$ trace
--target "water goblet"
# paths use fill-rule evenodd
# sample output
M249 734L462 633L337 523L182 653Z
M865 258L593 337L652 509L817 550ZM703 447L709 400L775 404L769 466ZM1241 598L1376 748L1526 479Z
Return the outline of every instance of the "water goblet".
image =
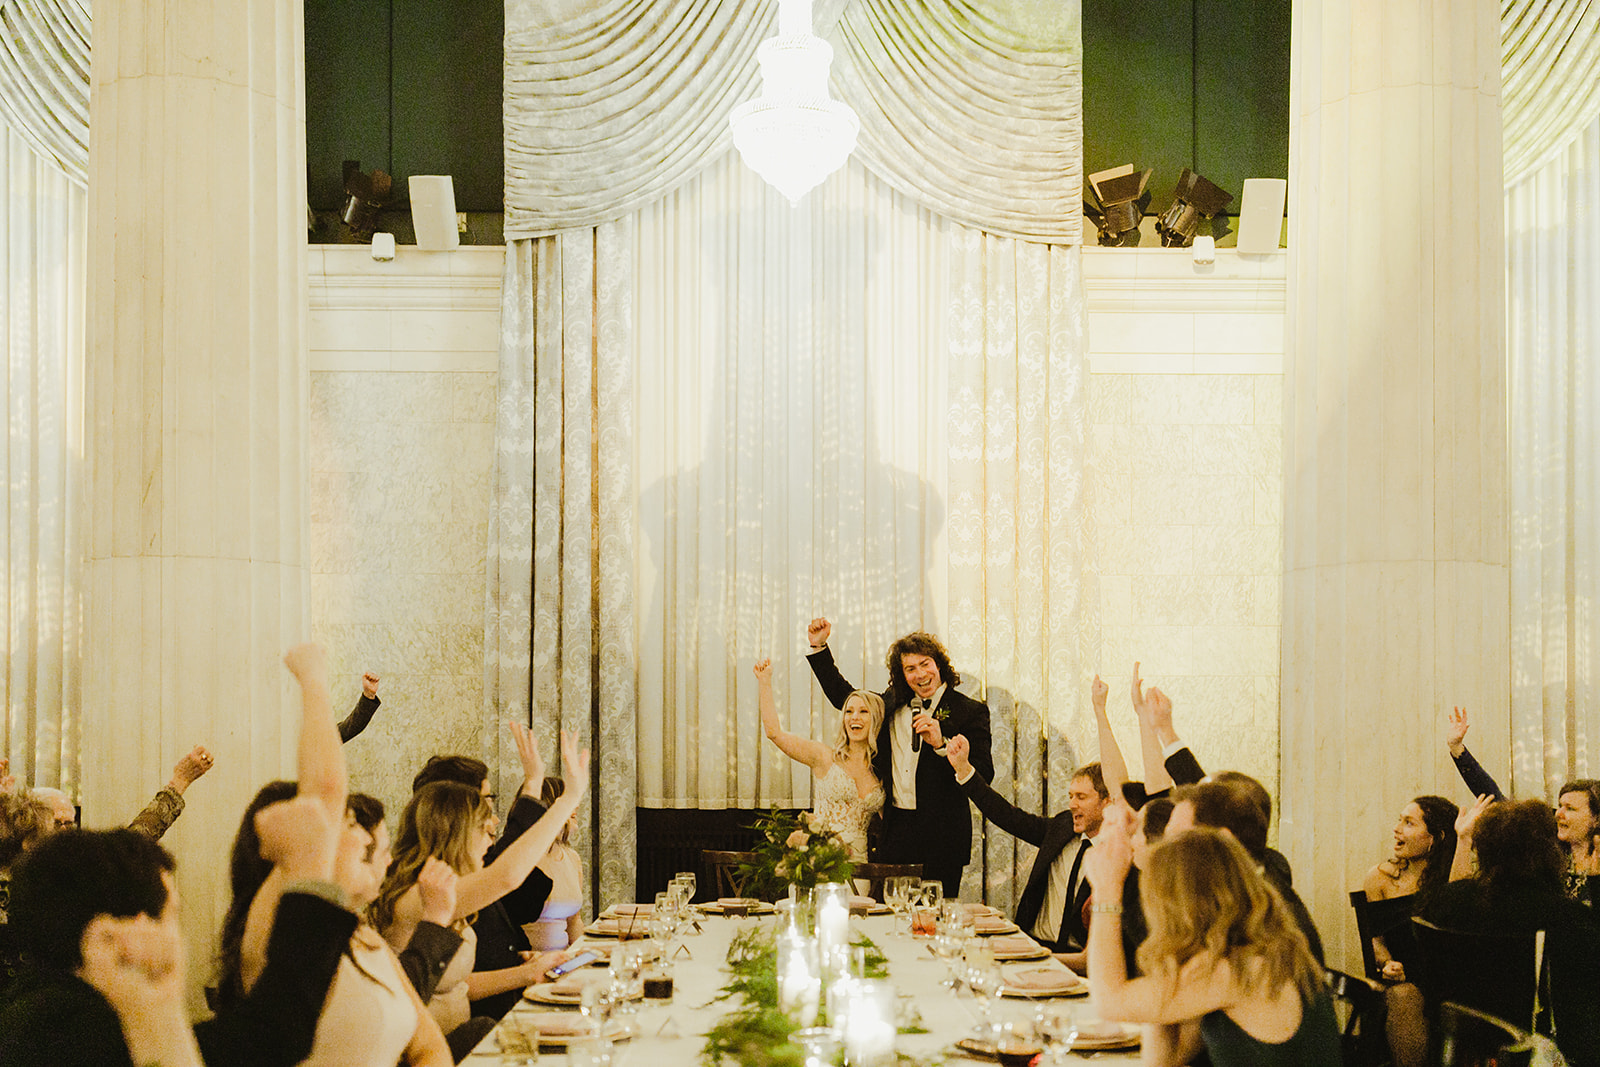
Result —
M584 986L581 992L579 1007L589 1032L596 1037L604 1036L607 1030L614 1001L609 983L605 982L592 982Z
M981 1039L994 1042L998 1040L999 1029L994 1016L994 1001L999 995L1004 984L1003 974L991 958L986 961L980 956L968 961L964 976L965 981L976 997L982 1019L978 1032Z
M695 895L697 883L697 875L692 871L677 872L675 879L686 887L685 902L692 904Z
M1066 1063L1068 1053L1077 1037L1079 1025L1075 1008L1069 1005L1041 1005L1035 1021L1035 1030L1045 1046L1050 1062L1059 1066Z

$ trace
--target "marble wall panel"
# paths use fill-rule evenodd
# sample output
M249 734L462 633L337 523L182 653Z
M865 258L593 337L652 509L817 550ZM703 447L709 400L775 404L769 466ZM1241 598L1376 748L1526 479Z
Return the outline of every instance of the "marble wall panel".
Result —
M1134 660L1141 661L1146 682L1160 685L1174 700L1176 725L1206 768L1239 768L1278 790L1278 693L1282 583L1282 391L1283 316L1281 266L1266 265L1258 285L1244 290L1243 265L1223 264L1220 278L1191 273L1178 252L1086 249L1085 270L1090 316L1090 444L1094 470L1095 538L1102 630L1100 674L1112 684L1109 710L1131 772L1140 773L1138 735L1125 691ZM1148 275L1169 299L1129 304L1131 285Z
M312 432L312 605L315 635L329 646L334 671L336 708L341 715L356 699L363 670L379 673L382 707L367 731L347 746L353 788L378 796L389 808L392 828L410 792L410 780L427 756L441 751L481 755L484 565L495 408L500 249L474 249L459 257L401 257L381 268L330 247L311 257L313 303L310 408Z

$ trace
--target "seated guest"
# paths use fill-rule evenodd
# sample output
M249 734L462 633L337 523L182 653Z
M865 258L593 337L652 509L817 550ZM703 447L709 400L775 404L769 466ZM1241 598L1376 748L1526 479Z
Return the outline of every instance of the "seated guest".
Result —
M987 818L1008 833L1038 848L1025 888L1017 902L1014 919L1018 926L1060 955L1068 966L1081 972L1088 934L1083 918L1090 886L1082 874L1082 861L1100 828L1102 815L1109 798L1099 765L1092 763L1076 769L1070 783L1068 809L1050 818L1023 811L995 792L969 761L970 746L963 735L950 737L946 754L960 788Z
M1521 932L1542 929L1555 932L1567 926L1592 924L1593 911L1565 897L1562 878L1565 866L1554 813L1542 801L1493 802L1486 796L1459 817L1456 824L1459 841L1451 882L1440 887L1422 909L1423 917L1440 926L1471 931ZM1476 860L1477 874L1470 873L1469 853Z
M184 811L186 789L210 770L215 760L203 745L196 745L178 761L168 782L129 824L129 828L141 832L158 841ZM64 829L79 825L77 812L69 797L60 790L47 787L39 787L30 791L34 796L46 802L51 808L56 829Z
M1264 875L1279 893L1295 918L1318 964L1324 960L1322 943L1307 909L1293 887L1287 860L1267 848L1268 815L1259 798L1266 792L1255 779L1248 779L1256 788L1243 787L1237 779L1249 777L1239 775L1229 782L1204 782L1179 788L1173 795L1174 808L1166 830L1169 837L1198 826L1229 830L1262 870ZM1269 862L1269 855L1277 855L1279 863Z
M1119 929L1126 910L1121 903L1096 904L1088 952L1098 1010L1107 1019L1146 1023L1142 1062L1148 1065L1187 1065L1204 1047L1214 1067L1341 1067L1340 1037L1330 993L1293 915L1258 871L1256 862L1232 835L1203 827L1175 834L1170 823L1168 836L1151 851L1139 890L1150 933L1136 954L1143 976L1127 977ZM1120 901L1131 858L1126 809L1115 808L1086 863L1097 900Z
M407 945L397 953L401 968L424 1003L432 996L449 963L457 954L464 938L449 927L454 915L457 877L449 865L431 856L424 865L417 882L422 904L421 917ZM370 892L363 894L363 906L374 899L392 860L391 841L384 819L384 808L380 800L364 794L351 794L348 807L357 827L367 835L363 858L364 866L377 874Z
M584 924L581 912L583 901L583 874L581 857L570 843L571 832L576 826L577 814L575 810L563 826L557 839L537 868L550 879L552 887L539 919L525 931L535 951L564 950L582 935ZM548 810L565 791L565 783L558 777L546 776L539 799Z
M154 1062L148 1039L175 1036L119 1027L116 1001L102 996L104 969L96 964L106 930L96 920L144 916L168 925L176 922L177 907L171 856L147 836L125 829L99 832L71 830L49 836L18 866L13 911L30 968L13 1000L0 1014L0 1063L82 1067L113 1067ZM275 806L261 813L261 840L287 878L269 940L266 962L250 994L194 1027L192 1037L208 1062L256 1067L290 1067L307 1057L342 951L357 923L354 914L329 898L343 898L344 888L332 882L339 826L313 801L301 800Z
M484 972L474 968L477 944L467 918L522 884L553 843L585 795L588 778L588 750L580 752L572 735L562 734L564 771L571 784L539 821L486 865L483 859L493 840L493 811L486 797L456 782L433 782L415 793L401 817L392 863L369 913L373 923L393 947L407 944L421 917L422 903L417 877L427 858L436 857L448 863L458 875L455 913L449 919L464 941L426 1005L449 1039L457 1062L475 1047L494 1022L493 1017L472 1015L471 1001L524 989L537 981L559 957L533 956L510 968Z
M1413 945L1408 916L1415 913L1448 878L1456 849L1455 821L1459 813L1456 805L1443 797L1419 796L1406 805L1395 828L1391 857L1371 868L1363 884L1367 901L1397 901L1392 927L1372 938L1373 950L1384 979L1395 984L1386 990L1388 1040L1397 1067L1420 1067L1426 1057L1428 1033L1423 1013L1424 1006L1419 989L1406 980L1405 962Z
M1576 779L1562 784L1557 792L1556 816L1559 842L1565 858L1563 878L1564 890L1568 897L1593 907L1596 886L1600 884L1600 782L1593 779ZM1483 769L1463 743L1470 726L1466 709L1454 706L1448 720L1446 736L1448 750L1462 778L1475 797L1486 795L1495 800L1504 800L1505 796L1492 776Z
M550 878L536 867L517 888L480 910L471 924L477 943L475 970L487 972L513 969L524 964L532 948L524 929L539 918L552 887ZM525 725L508 722L523 771L523 778L500 835L484 858L486 863L492 861L546 814L539 798L545 776L543 759L534 735ZM434 782L449 781L465 785L494 802L487 764L477 758L460 755L440 755L431 757L413 780L413 793ZM521 994L514 988L498 994L476 998L471 1006L472 1015L499 1019L517 1002Z

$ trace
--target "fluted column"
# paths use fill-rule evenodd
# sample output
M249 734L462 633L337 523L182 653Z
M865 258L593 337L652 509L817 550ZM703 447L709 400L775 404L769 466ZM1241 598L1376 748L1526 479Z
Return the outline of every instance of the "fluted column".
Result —
M1487 767L1503 774L1509 750L1506 387L1504 360L1499 5L1488 0L1295 0L1293 32L1285 475L1286 485L1280 837L1335 963L1360 964L1347 893L1390 848L1397 813L1413 795L1436 792L1461 800L1465 794L1443 748L1443 718L1452 703L1469 706L1475 722L1468 742Z
M87 425L91 518L84 696L83 801L86 825L125 823L168 778L175 760L197 742L214 750L217 768L188 792L188 810L163 842L178 856L187 930L210 936L221 926L228 847L245 803L262 781L293 772L295 736L291 687L278 659L285 645L308 634L306 235L302 4L297 0L96 0L93 30L87 355ZM204 974L210 956L194 954L195 969Z

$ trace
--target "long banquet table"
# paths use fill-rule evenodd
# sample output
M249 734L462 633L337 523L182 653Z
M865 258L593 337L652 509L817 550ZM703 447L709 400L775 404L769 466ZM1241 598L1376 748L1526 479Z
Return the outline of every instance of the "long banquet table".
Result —
M688 1067L699 1064L706 1031L732 1006L711 1002L727 981L726 954L734 933L757 923L775 924L775 917L729 918L712 915L699 920L703 931L683 938L693 957L678 953L675 969L675 995L671 1012L680 1037L660 1037L648 1034L615 1044L614 1067ZM852 917L851 937L860 932L871 938L886 955L890 981L901 998L911 998L928 1033L899 1035L897 1051L925 1063L941 1055L953 1062L984 1062L967 1059L953 1044L973 1030L978 1011L970 995L956 996L941 985L946 967L929 952L926 941L914 940L888 916ZM1018 1024L1031 1021L1036 1009L1033 1001L1003 997L997 1001L996 1018ZM489 1067L500 1062L498 1032L493 1030L463 1063L472 1067ZM1140 1055L1136 1050L1070 1054L1067 1062L1137 1063ZM1080 1018L1092 1018L1093 1009L1087 997L1051 999L1046 1003L1075 1006ZM540 1065L565 1064L568 1058L559 1050L544 1049ZM523 1000L514 1012L557 1010ZM1039 966L1039 961L1003 964L1004 968ZM647 1011L643 1018L649 1022L660 1017Z

